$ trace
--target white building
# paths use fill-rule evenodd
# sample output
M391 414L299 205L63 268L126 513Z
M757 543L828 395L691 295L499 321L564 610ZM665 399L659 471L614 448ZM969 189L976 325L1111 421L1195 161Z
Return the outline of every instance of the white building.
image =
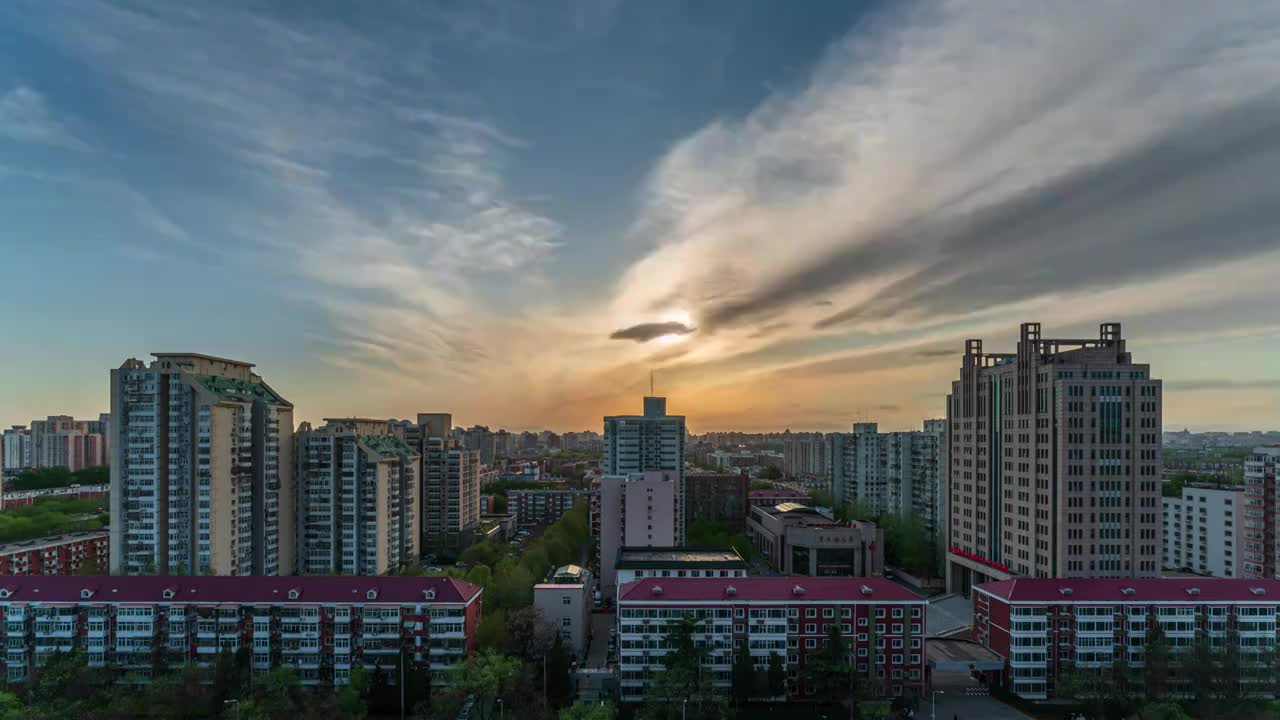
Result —
M674 510L678 493L677 473L651 471L626 475L605 475L599 483L599 561L601 590L607 595L613 594L617 588L615 567L620 547L670 547L678 545Z
M557 569L548 582L536 584L533 589L533 606L541 612L546 621L556 628L566 649L579 661L585 658L589 641L590 626L592 578L590 571L575 565L566 565Z
M16 474L26 469L33 467L32 456L31 433L29 429L24 426L15 425L4 431L2 448L3 458L3 470L5 474Z
M298 573L310 575L340 574L358 576L381 575L419 561L420 454L398 438L387 433L387 421L346 418L325 420L327 425L314 431L305 422L298 430L297 474L298 492Z
M156 353L150 366L134 358L111 370L111 574L290 575L295 565L293 407L252 371L253 364L193 353Z
M606 475L622 476L649 471L664 471L673 475L675 486L674 526L677 530L679 543L683 543L685 523L683 503L684 491L684 450L686 433L684 416L666 415L666 397L644 397L644 415L610 416L604 417L604 446L602 468Z
M945 420L925 420L922 431L880 433L876 423L855 423L851 433L836 433L828 436L829 463L832 475L834 496L838 503L859 503L879 513L910 514L921 518L931 531L937 531L942 513L942 480L945 470Z
M1167 571L1183 571L1226 578L1243 577L1243 549L1238 540L1237 530L1242 529L1244 497L1243 487L1185 486L1180 498L1163 497L1163 568Z

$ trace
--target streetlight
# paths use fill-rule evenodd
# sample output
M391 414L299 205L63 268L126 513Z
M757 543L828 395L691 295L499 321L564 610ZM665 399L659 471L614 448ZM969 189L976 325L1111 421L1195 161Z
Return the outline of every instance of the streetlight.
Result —
M936 720L936 695L940 694L944 694L943 691L933 690L931 692L931 712L932 720Z
M502 720L504 715L503 704L503 700L499 697L497 700L500 718Z
M687 698L682 700L682 720L687 720Z
M224 707L229 706L234 706L234 713L236 720L239 720L240 715L239 712L239 706L240 704L238 699L230 699L228 700L224 700Z

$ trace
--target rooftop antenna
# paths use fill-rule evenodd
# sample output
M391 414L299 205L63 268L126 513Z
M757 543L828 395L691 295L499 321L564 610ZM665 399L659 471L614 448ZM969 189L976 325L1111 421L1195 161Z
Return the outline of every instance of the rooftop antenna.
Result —
M650 397L654 396L654 376L652 368L650 374Z

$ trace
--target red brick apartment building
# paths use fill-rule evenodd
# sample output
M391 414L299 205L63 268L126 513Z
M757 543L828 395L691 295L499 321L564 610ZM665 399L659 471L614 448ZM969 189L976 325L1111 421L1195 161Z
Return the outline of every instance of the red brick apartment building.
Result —
M1159 625L1173 653L1188 650L1199 635L1218 646L1236 636L1241 654L1262 652L1276 646L1276 613L1280 605L1280 580L1202 578L1120 579L1015 579L975 586L972 595L974 614L973 639L1005 659L1004 687L1026 699L1037 700L1055 698L1055 679L1065 670L1111 669L1114 661L1123 661L1131 667L1142 667L1148 634Z
M109 566L109 532L104 530L66 534L8 543L0 545L0 576L53 575L71 574L77 572L86 561L96 561L98 567L104 572Z
M833 577L752 577L744 578L647 578L622 585L618 608L622 701L642 701L663 663L665 623L690 613L701 622L704 633L698 636L710 649L703 667L714 676L714 685L727 696L729 692L734 651L747 643L757 668L767 668L770 654L776 653L784 659L788 677L788 697L802 701L813 694L804 681L805 660L823 646L830 624L839 624L850 648L857 671L865 676L870 691L885 696L922 695L925 681L925 599L883 578Z
M434 680L445 681L447 670L473 652L481 611L482 588L450 578L398 577L186 577L44 576L0 579L0 608L6 617L2 627L6 654L0 656L0 674L11 683L24 683L52 652L83 649L92 667L106 667L145 681L159 664L212 666L222 649L250 648L255 674L286 664L296 668L304 685L339 685L347 683L352 666L393 670L402 651L415 663L429 662Z

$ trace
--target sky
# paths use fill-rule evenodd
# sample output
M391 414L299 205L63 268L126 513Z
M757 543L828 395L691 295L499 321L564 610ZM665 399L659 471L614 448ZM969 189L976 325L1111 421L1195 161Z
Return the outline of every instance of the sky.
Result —
M1042 322L1045 337L1095 337L1099 322L1121 322L1132 354L1163 380L1166 429L1280 428L1280 3L1159 0L1066 3L942 2L575 0L345 3L13 0L0 4L0 424L19 424L54 413L93 417L109 408L109 369L154 352L198 352L249 361L304 419L453 412L456 425L599 430L601 415L637 413L651 381L693 431L841 430L860 420L900 430L941 415L965 338L982 338L987 351L1012 351L1020 322Z

